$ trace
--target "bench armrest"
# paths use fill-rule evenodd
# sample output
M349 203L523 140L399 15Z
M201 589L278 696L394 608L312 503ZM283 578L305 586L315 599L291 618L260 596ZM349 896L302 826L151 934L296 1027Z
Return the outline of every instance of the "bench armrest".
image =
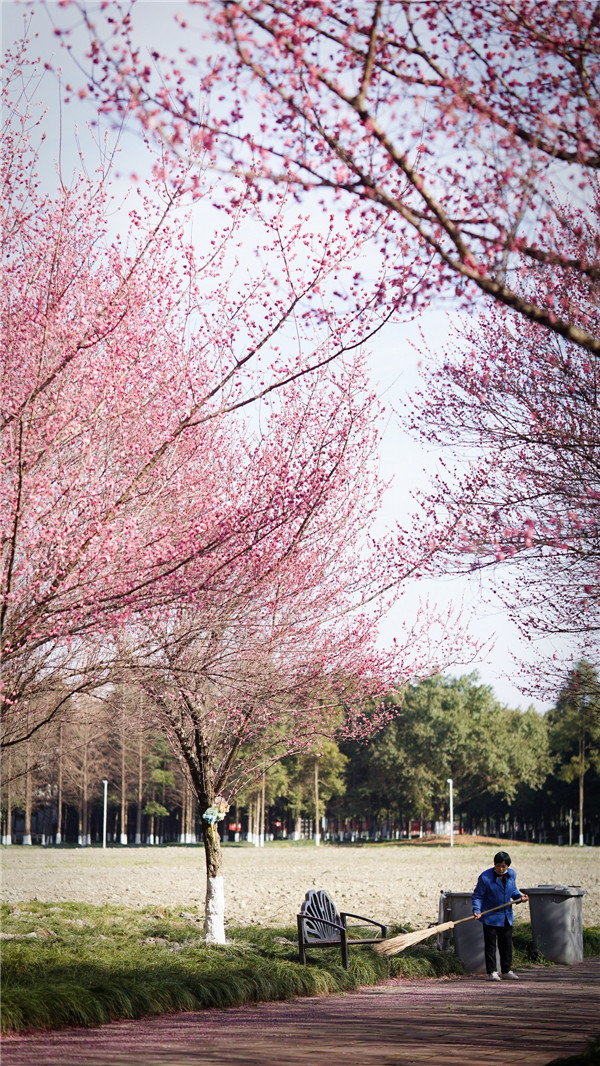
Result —
M341 912L340 916L344 925L347 918L353 918L369 925L374 925L380 929L384 938L387 933L387 926L379 921L373 920L360 915L347 912Z

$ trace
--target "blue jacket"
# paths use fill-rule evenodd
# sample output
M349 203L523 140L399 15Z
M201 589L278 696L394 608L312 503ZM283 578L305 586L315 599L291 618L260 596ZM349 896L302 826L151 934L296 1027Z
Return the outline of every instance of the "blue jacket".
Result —
M509 868L504 876L505 884L502 877L496 875L493 867L482 872L478 879L472 898L473 914L480 913L503 903L520 898L521 894L516 885L516 875L513 869ZM511 926L514 920L512 905L487 916L483 919L485 925L503 926L506 918Z

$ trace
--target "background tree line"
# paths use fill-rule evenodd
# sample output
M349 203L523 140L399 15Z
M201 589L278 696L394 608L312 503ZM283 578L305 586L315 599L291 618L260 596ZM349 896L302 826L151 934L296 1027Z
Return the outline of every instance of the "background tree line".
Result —
M449 777L454 782L455 831L547 842L596 844L600 830L600 695L597 670L584 661L568 675L553 708L543 717L532 708L524 712L503 706L475 674L450 679L439 674L409 687L403 697L394 694L392 719L368 745L315 740L314 753L287 756L243 788L220 829L224 839L261 845L265 839L317 837L341 842L362 839L400 839L432 832L448 833ZM12 750L5 769L2 796L2 842L91 844L103 838L103 780L107 780L108 842L124 844L195 843L201 839L200 813L186 769L146 713L143 692L117 686L100 698L81 697L68 701L69 712Z

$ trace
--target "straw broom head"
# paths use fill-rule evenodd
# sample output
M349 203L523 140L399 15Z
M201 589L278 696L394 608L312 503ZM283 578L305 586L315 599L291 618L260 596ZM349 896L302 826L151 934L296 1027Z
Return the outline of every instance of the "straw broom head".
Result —
M379 953L387 956L397 954L409 947L414 945L434 935L454 928L458 924L480 918L490 913L527 901L527 897L523 899L511 900L482 912L478 915L474 914L469 917L460 919L456 922L450 921L429 927L424 930L400 935L378 943L373 949Z
M455 923L450 921L422 930L399 935L389 939L381 941L374 946L374 950L378 953L387 956L392 956L400 953L404 950L440 933L453 928Z

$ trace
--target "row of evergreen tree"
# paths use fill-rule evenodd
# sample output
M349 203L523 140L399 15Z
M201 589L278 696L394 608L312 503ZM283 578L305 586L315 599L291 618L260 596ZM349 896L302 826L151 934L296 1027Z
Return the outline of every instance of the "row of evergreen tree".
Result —
M554 707L544 717L531 708L525 712L502 706L475 674L452 679L438 675L412 686L402 697L392 697L390 723L366 746L315 741L314 755L286 757L238 795L220 829L222 839L260 844L266 839L313 837L339 841L397 839L449 832L449 780L453 781L454 831L560 843L599 843L600 837L600 700L598 674L590 664L582 663L569 674ZM102 841L121 844L195 843L200 840L199 811L184 768L129 694L113 689L102 696L71 701L68 713L10 751L5 761L2 790L2 842L86 845Z

